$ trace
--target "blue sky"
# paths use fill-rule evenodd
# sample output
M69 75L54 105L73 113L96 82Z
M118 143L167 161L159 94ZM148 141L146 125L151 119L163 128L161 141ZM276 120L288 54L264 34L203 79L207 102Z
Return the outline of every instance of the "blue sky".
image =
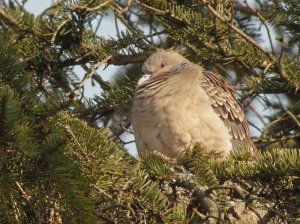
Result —
M35 14L39 14L44 11L47 7L51 6L51 3L54 1L48 0L27 0L29 1L25 4L25 8L29 11Z

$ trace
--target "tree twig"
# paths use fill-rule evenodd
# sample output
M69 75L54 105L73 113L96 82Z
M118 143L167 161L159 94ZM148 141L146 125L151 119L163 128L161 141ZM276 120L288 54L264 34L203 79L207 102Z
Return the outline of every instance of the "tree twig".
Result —
M284 142L289 140L298 138L300 137L300 133L295 133L297 134L287 135L289 136L284 136L280 138L276 138L272 137L271 136L265 139L261 139L255 140L254 141L255 144L266 143L273 144L271 143L280 142Z
M69 7L71 10L76 11L81 11L86 13L97 12L95 11L100 11L101 9L102 8L113 2L112 0L108 0L104 2L95 7L91 8L84 6L74 4L70 4Z
M53 44L55 43L56 38L58 34L63 28L67 23L71 22L71 20L69 19L65 19L57 28L53 34L53 35L50 42Z
M66 94L73 100L76 100L77 98L80 94L81 89L82 89L88 80L89 80L95 75L97 70L105 63L113 57L113 55L108 55L108 56L100 61L93 65L89 72L87 72L81 82L75 86L74 90L70 93Z
M241 30L228 21L215 10L210 4L208 0L201 0L205 5L212 15L213 15L228 26L238 34L245 40L258 49L267 56L270 60L271 61L276 61L276 59L273 55L268 52L263 48L255 41Z
M270 45L272 52L273 56L275 54L275 50L273 44L271 35L270 30L268 24L267 24L265 19L258 10L253 9L247 2L248 1L244 1L246 2L246 6L247 6L249 10L252 10L253 14L259 18L264 25L266 29L268 37L270 44Z

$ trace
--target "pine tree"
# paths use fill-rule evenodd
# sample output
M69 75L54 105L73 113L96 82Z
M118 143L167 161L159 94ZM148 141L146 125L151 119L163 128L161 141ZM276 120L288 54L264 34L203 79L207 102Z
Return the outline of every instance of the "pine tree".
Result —
M37 17L24 9L26 1L0 0L0 187L0 223L296 223L300 222L299 206L300 168L300 75L299 60L300 44L299 36L300 12L298 0L258 1L253 7L245 2L194 0L189 1L173 0L138 0L134 1L92 0L59 0ZM130 132L130 112L132 97L137 81L142 74L140 65L156 48L172 48L180 51L192 61L231 79L246 110L256 112L250 104L255 100L273 111L270 115L263 117L258 113L254 115L265 122L263 130L253 124L262 134L254 140L260 149L252 158L245 149L233 151L227 161L219 161L218 155L208 154L202 146L197 145L183 155L175 162L169 161L155 154L138 159L128 153L121 135ZM114 18L118 33L114 39L101 36L98 31L106 32L101 22L103 18ZM109 82L102 80L100 67L113 65L120 66L120 70L111 75ZM85 94L87 82L102 88L95 97L88 99ZM78 66L86 72L83 78L78 77ZM266 29L266 38L262 37L260 29ZM125 31L119 31L118 23L125 27ZM263 38L269 47L262 47Z

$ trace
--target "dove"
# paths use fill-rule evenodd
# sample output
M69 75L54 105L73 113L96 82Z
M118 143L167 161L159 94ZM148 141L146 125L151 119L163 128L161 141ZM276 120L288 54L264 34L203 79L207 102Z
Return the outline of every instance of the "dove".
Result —
M201 144L208 150L212 150L218 153L223 157L227 157L230 151L241 146L246 146L254 150L255 147L249 136L249 127L242 107L239 102L235 99L235 92L227 83L223 77L206 70L201 66L190 61L177 52L170 50L160 50L151 55L143 64L142 69L144 74L139 81L134 94L131 117L131 121L138 153L141 155L158 152L170 158L175 158L182 152L190 148L197 143Z

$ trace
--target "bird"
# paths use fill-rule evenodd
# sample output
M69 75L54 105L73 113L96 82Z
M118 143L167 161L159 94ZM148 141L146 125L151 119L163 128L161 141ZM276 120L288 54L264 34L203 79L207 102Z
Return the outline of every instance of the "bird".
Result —
M138 154L141 155L157 152L169 158L176 158L181 153L190 148L197 143L203 145L208 151L212 150L220 154L223 159L227 157L230 151L241 146L245 146L255 151L255 147L249 135L249 127L242 107L235 97L235 91L231 88L223 77L205 69L199 65L190 61L179 53L172 50L163 50L161 49L149 56L143 64L142 69L144 74L139 81L135 90L133 100L131 118L131 122L137 148Z

